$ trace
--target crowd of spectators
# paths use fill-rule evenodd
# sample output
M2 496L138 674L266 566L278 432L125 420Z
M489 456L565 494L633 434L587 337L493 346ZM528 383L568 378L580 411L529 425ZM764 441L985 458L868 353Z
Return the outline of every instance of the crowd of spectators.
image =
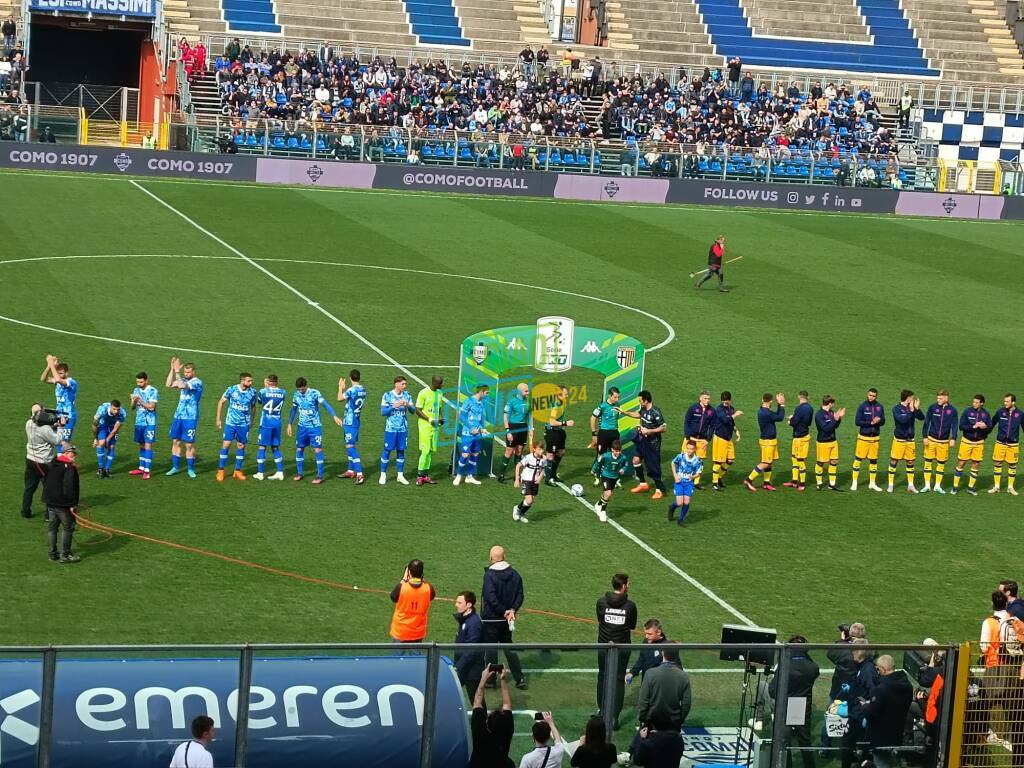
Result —
M709 68L693 78L683 76L673 85L664 74L619 76L598 57L585 61L569 48L553 55L545 48L525 48L515 63L493 64L463 62L460 67L429 59L400 67L394 58L362 61L350 54L321 57L316 50L257 52L235 40L216 61L223 116L230 122L236 143L262 147L265 124L280 136L275 148L308 149L314 133L337 134L319 141L318 150L333 149L340 158L360 156L359 137L367 136L366 154L397 154L412 163L456 155L477 165L494 165L503 153L506 167L536 167L544 162L543 148L551 139L570 150L558 153L561 164L590 165L589 146L604 152L605 165L618 159L623 175L642 170L657 175L703 175L727 170L756 179L772 175L808 176L811 161L822 165L815 173L839 184L900 185L896 140L881 123L879 107L867 84L857 88L841 82L816 82L805 93L796 81L771 87L756 80L737 57L729 61L728 76ZM438 153L423 151L452 129L464 135L461 142Z
M20 94L28 69L23 47L17 41L18 26L13 16L8 16L0 26L3 37L3 48L0 52L0 102L7 104L18 104L23 103Z

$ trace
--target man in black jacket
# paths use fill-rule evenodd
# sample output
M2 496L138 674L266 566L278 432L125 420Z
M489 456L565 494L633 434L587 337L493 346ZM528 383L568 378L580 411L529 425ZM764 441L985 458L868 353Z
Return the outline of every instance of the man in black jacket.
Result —
M678 768L684 752L684 742L678 727L674 727L663 714L652 715L650 724L646 724L639 729L632 751L632 763L647 768Z
M862 707L867 722L866 739L870 745L875 768L893 768L899 756L891 749L901 745L908 711L913 700L913 687L903 669L896 670L893 657L889 655L881 655L874 662L880 678L870 699Z
M490 549L489 560L490 564L485 570L482 593L481 619L483 623L484 643L512 643L516 616L524 601L523 581L520 575L505 559L505 552L502 546L495 546ZM527 685L521 666L518 654L512 651L505 651L505 657L517 688L525 689ZM497 653L489 653L486 661L493 664L497 659Z
M476 595L471 591L463 591L458 594L455 601L456 612L454 616L457 625L456 644L474 644L483 642L483 626L476 610ZM473 651L456 651L454 655L454 665L460 682L465 688L472 701L484 669L484 652L477 650Z
M76 455L75 446L69 446L49 465L44 481L43 499L46 505L49 521L48 536L50 561L68 563L80 562L80 556L71 552L72 539L75 528L75 514L79 501L79 476L78 469L74 462ZM59 556L57 545L57 533L62 525L63 531Z
M614 642L619 645L627 645L631 643L631 633L637 624L637 607L627 596L629 586L628 575L617 572L612 578L612 589L597 601L596 614L598 625L598 643ZM627 669L631 651L627 648L615 651L618 657L615 674L616 683L613 702L605 701L605 682L609 651L599 651L598 656L597 699L600 712L606 716L610 708L614 728L618 729L618 720L623 704L625 685L623 670Z
M659 666L662 661L661 649L656 647L669 641L658 618L650 618L644 624L644 643L637 660L625 675L624 682L629 685L637 675L642 675L649 669Z
M811 748L810 725L813 687L820 674L819 667L804 649L792 649L790 657L787 690L788 699L801 698L805 699L802 724L789 726L789 747L799 747L804 768L815 768L814 752ZM777 697L778 679L776 674L769 683L769 694L773 699ZM789 638L789 644L807 644L807 639L799 634ZM788 748L786 758L787 768L792 763L792 750Z
M848 690L857 670L857 664L853 661L852 652L852 642L856 639L863 639L867 636L864 624L856 622L849 625L839 625L839 641L844 647L830 648L827 652L827 657L834 667L829 694L828 704L838 699L847 699L846 694L843 689L844 684ZM821 735L821 746L827 748L832 746L832 739L827 736L825 725L823 723Z

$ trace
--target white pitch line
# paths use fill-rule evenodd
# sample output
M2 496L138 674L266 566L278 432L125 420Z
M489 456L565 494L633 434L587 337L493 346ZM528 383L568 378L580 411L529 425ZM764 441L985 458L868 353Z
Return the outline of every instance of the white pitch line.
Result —
M607 524L617 530L673 572L714 602L748 626L753 627L759 626L733 606L656 550L623 526L609 517ZM587 508L596 514L596 507L582 497L576 497L564 483L559 482L557 486L573 497Z
M131 184L159 203L164 207L266 275L330 319L409 377L425 387L427 382L350 326L288 283L200 224L132 179ZM748 626L758 626L734 607L622 526L609 519L609 524L643 549L681 578ZM586 500L580 497L574 497L592 511L597 512ZM562 483L558 483L562 490L572 496L571 491Z

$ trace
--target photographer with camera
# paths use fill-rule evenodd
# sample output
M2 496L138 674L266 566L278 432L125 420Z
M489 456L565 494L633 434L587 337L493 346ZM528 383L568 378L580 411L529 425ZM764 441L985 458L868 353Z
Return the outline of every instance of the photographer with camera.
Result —
M851 647L855 639L863 639L867 636L864 624L857 622L838 625L839 638L837 642L843 644L843 647L829 649L826 654L829 661L833 663L834 667L828 699L828 705L837 700L847 700L849 689L857 670L857 665L853 659ZM827 726L823 723L821 731L821 745L823 750L833 747L833 739L827 735ZM823 751L820 756L827 757L827 753Z
M470 724L471 728L472 752L468 768L512 768L514 764L509 755L514 729L511 697L508 684L508 672L501 664L490 664L483 669L474 697ZM486 688L489 681L496 677L500 683L502 703L501 708L488 712L486 706Z
M30 416L25 425L27 440L23 498L21 512L22 517L27 519L33 516L31 508L32 501L37 488L44 479L49 465L55 458L57 447L61 440L60 429L67 423L67 418L53 410L44 409L40 403L33 403Z
M79 472L75 461L77 452L73 445L65 445L64 451L49 464L44 480L44 490L43 497L47 506L49 555L50 561L64 563L75 563L80 561L80 556L71 552L72 537L76 527L75 513L79 503ZM58 532L62 526L63 530L59 554L57 544Z
M632 750L632 761L634 765L650 768L678 768L684 752L684 742L678 727L674 727L665 714L655 713L647 724L643 725L640 729Z

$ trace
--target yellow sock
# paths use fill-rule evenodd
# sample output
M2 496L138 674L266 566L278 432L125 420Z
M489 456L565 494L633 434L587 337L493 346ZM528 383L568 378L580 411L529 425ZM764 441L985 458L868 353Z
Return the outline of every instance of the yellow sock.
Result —
M755 480L760 473L759 469L755 467L749 474L747 479L752 482Z
M800 470L800 464L799 460L792 460L791 475L791 482L795 483L799 482Z
M1007 485L1008 489L1013 489L1015 481L1016 473L1016 464L1012 464L1008 466L1007 473Z
M806 460L799 460L799 484L803 485L806 484Z
M869 482L872 486L876 483L878 468L877 462L869 462Z
M978 477L978 473L977 470L972 469L969 474L968 485L968 489L974 489L976 485Z
M855 459L852 466L852 482L856 483L858 481L860 472L861 460L859 459Z
M770 468L763 471L764 478L764 484L771 484L772 472Z
M829 464L828 468L829 484L831 486L835 486L837 478L837 466L833 464Z
M897 467L891 464L889 465L888 472L888 485L892 488L895 484L895 478Z
M824 471L824 466L820 463L815 463L815 474L816 484L820 486L822 484Z
M960 470L956 470L953 477L953 488L958 489L960 485L962 472Z
M909 466L906 468L906 472L908 487L913 485L914 481L915 469Z
M993 470L994 487L998 489L1001 485L1002 465L996 465Z
M924 464L924 470L923 474L924 484L927 487L931 485L932 477L932 461L926 460Z
M718 484L720 480L721 476L721 465L716 462L713 466L713 471L712 475L714 484Z
M699 488L700 484L702 475L698 474L694 479L694 486Z
M937 462L935 469L935 485L940 486L944 476L945 463L941 462Z

